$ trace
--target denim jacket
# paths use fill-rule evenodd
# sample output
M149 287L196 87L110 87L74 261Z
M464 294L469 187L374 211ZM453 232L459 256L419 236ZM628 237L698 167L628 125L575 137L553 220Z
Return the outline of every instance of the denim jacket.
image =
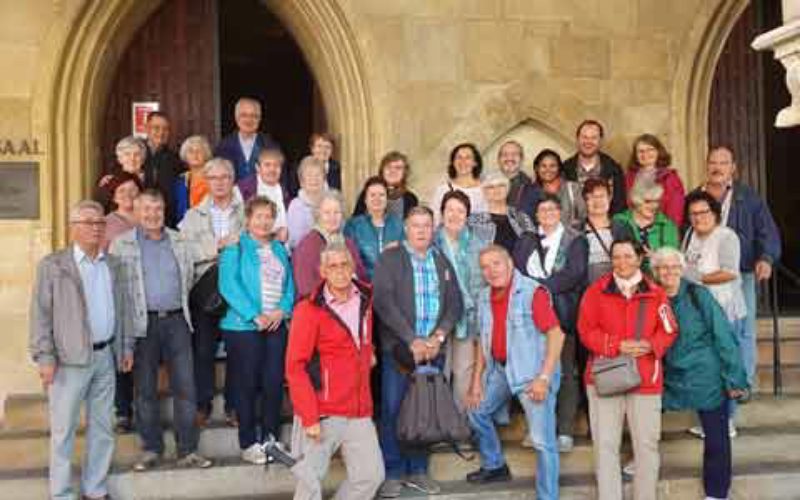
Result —
M517 394L524 390L539 374L547 356L547 336L536 328L532 315L532 307L534 292L540 285L533 279L524 276L515 269L512 281L506 321L507 349L506 376L512 393ZM481 335L481 346L487 365L486 374L490 373L495 362L491 354L493 321L491 302L491 287L484 287L480 292L478 304L478 318ZM554 379L560 375L560 364L552 375Z
M253 320L262 313L261 276L261 263L258 253L259 243L247 233L242 233L239 243L225 247L221 253L219 267L219 290L228 305L227 311L220 322L220 328L233 331L251 331L259 329ZM280 242L274 240L269 243L272 251L284 266L283 291L279 306L286 318L290 317L294 303L294 283L288 255L284 247Z

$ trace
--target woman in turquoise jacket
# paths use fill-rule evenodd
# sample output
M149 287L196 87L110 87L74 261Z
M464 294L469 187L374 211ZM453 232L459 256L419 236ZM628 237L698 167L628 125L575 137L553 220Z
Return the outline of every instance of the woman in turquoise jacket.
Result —
M355 242L369 279L372 279L375 265L382 252L388 246L403 240L404 235L403 222L396 216L388 213L388 187L385 181L381 177L373 176L366 181L363 189L366 212L352 217L347 222L343 231L345 236Z
M246 227L238 242L224 248L219 258L219 289L229 308L220 323L227 349L228 374L231 378L234 405L239 422L238 435L243 460L256 464L265 464L267 459L261 445L271 435L278 438L283 394L284 358L287 340L286 321L291 314L295 293L291 267L285 246L271 237L277 211L276 205L266 197L257 196L248 201L245 209ZM256 422L256 405L259 389L261 393L261 422Z
M703 477L705 493L708 498L727 499L731 481L732 460L728 422L730 401L745 397L749 390L747 378L732 327L721 307L706 287L689 282L681 277L685 264L683 256L677 249L666 247L656 251L650 258L656 279L665 289L678 322L678 336L664 358L664 376L663 409L677 411L693 410L697 412L702 425L704 438ZM668 310L658 311L663 320L667 321Z

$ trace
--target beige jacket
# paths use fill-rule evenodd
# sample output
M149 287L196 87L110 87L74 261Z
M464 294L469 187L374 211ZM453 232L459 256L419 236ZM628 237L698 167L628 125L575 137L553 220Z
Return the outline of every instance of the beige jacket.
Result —
M126 292L131 299L133 337L138 338L144 338L147 334L147 313L141 257L141 249L136 236L136 228L121 234L111 242L110 253L119 257L123 264ZM194 262L190 253L189 247L184 237L178 232L168 228L164 228L168 236L178 264L181 280L181 301L185 319L191 331L192 325L189 307L189 292L194 280Z
M30 316L29 350L33 360L39 365L64 365L85 366L91 363L92 353L92 337L86 305L86 299L79 271L74 258L73 245L65 249L46 256L38 265L36 281L31 301ZM125 355L132 355L134 342L130 304L124 284L124 273L120 259L113 255L107 255L107 262L112 282L115 312L114 341L112 348L119 364Z
M188 244L195 264L195 276L198 280L212 264L216 262L218 255L217 241L214 235L210 211L211 203L211 197L207 196L201 203L188 211L178 225L178 228ZM237 234L242 231L244 223L244 207L240 196L234 195L232 203L233 208L230 220L230 234Z

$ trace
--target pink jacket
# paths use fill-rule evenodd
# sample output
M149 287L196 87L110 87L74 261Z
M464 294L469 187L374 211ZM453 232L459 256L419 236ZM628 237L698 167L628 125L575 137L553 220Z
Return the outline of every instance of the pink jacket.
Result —
M656 182L664 188L664 192L661 203L661 211L670 219L675 223L678 228L682 227L684 215L684 208L685 190L679 175L676 170L670 167L658 168L656 175ZM632 206L630 196L639 168L629 168L626 173L625 177L627 192L629 194L628 205Z

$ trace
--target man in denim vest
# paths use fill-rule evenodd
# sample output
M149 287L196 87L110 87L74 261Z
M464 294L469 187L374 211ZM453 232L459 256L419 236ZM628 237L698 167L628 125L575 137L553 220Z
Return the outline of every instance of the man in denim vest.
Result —
M489 286L482 290L478 300L478 314L481 338L481 347L478 352L475 371L467 398L470 423L475 433L481 456L481 468L467 476L467 482L482 483L511 480L511 475L502 453L501 443L494 425L493 415L516 396L525 412L532 443L538 454L536 478L537 498L543 500L558 500L559 457L556 436L556 399L560 382L559 358L564 338L557 319L549 292L535 281L517 272L507 251L499 245L490 245L481 252L480 263L482 273Z

